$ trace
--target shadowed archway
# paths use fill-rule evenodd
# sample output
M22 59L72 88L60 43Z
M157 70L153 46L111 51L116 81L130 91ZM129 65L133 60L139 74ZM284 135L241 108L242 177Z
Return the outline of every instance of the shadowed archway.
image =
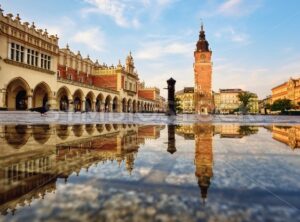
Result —
M5 103L7 108L10 110L26 110L30 108L32 108L32 104L29 103L32 101L28 101L28 97L31 95L31 91L29 85L24 79L19 77L12 80L8 85L6 91L6 99Z

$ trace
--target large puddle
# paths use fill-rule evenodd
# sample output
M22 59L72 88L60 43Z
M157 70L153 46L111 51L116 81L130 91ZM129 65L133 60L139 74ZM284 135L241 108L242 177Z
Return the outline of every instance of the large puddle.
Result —
M0 125L0 221L41 221L46 220L59 221L199 221L204 220L217 221L300 221L300 126L251 126L231 124L219 125L202 124L184 125L134 125L100 124L98 125Z

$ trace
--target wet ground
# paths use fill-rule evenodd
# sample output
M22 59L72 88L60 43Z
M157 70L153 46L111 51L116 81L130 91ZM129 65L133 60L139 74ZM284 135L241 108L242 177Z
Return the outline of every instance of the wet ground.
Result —
M213 124L204 123L200 124L174 125L103 124L67 125L0 125L0 142L1 146L0 161L0 221L179 221L300 221L300 125L267 125Z
M19 111L2 111L0 114L0 123L5 124L82 124L93 124L97 123L102 124L108 123L123 124L178 124L210 123L219 124L228 123L251 124L263 124L267 125L272 124L300 124L300 120L299 116L269 115L207 115L185 114L180 114L173 117L167 116L162 113L102 113L90 112L86 113L76 112L59 112L53 111L49 112L44 116L37 112Z

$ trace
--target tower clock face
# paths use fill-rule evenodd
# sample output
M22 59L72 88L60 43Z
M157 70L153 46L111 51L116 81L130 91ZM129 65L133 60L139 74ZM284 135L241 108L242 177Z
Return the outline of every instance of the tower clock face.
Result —
M203 54L201 54L200 57L200 59L205 60L206 58L207 57Z

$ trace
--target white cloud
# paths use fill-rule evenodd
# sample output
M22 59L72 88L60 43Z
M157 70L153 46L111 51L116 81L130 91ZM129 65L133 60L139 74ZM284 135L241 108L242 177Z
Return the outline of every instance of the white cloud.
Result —
M156 60L166 56L173 55L183 55L181 56L191 55L193 51L194 44L187 43L178 41L154 41L156 42L151 42L143 43L139 50L138 50L136 54L136 58L146 60Z
M227 1L221 5L220 6L218 10L221 13L228 14L232 14L236 13L236 12L239 8L241 6L242 0L229 0Z
M104 33L99 29L101 28L92 28L90 29L84 30L80 30L80 31L76 33L72 39L72 42L82 44L93 50L98 51L104 51L105 41Z
M85 13L96 13L98 12L105 15L112 17L114 20L119 26L126 27L130 26L131 21L128 20L125 15L126 7L126 2L122 0L117 0L113 1L109 0L84 0L84 1L93 6L91 8L85 9L82 11Z
M249 1L243 0L227 0L221 4L215 4L211 1L209 5L208 3L208 8L206 8L200 12L201 16L202 17L206 17L221 16L219 15L224 16L237 17L246 16L252 13L262 6L262 0L253 0Z
M156 0L158 5L159 5L165 6L170 4L175 0Z
M152 16L154 13L156 17L165 7L175 2L172 0L112 0L82 0L90 6L82 10L83 15L87 15L91 13L97 13L111 17L117 25L127 28L133 27L134 28L138 28L141 22L139 17L146 14Z
M228 16L245 16L253 12L261 6L261 0L253 0L249 1L243 0L227 0L227 1L220 5L218 8L217 12L220 14Z
M175 66L174 61L166 62L152 62L150 65L149 63L144 66L140 78L145 81L147 86L155 86L161 89L161 95L165 97L166 99L167 94L167 90L165 90L165 89L167 85L166 81L170 78L174 78L177 82L176 83L176 91L183 89L183 87L194 86L194 76L192 64L187 64L187 66Z
M55 21L51 21L51 23L47 24L42 24L41 28L42 27L47 27L48 33L53 34L53 35L57 34L60 39L63 38L68 38L70 33L68 33L76 27L76 23L73 20L68 17L62 17Z
M215 36L218 38L227 39L235 43L242 43L246 44L250 42L249 37L249 35L245 33L238 31L232 27L229 27L218 30L215 34Z
M90 51L92 50L100 52L105 50L105 35L103 31L98 27L92 27L85 30L78 27L79 25L69 17L63 17L53 21L48 24L44 24L44 27L47 27L50 34L57 34L59 38L59 43L61 47L65 47L68 42L72 50L76 44L80 44L85 47L75 46L81 48L87 47L90 50L81 50L88 54L94 54Z

